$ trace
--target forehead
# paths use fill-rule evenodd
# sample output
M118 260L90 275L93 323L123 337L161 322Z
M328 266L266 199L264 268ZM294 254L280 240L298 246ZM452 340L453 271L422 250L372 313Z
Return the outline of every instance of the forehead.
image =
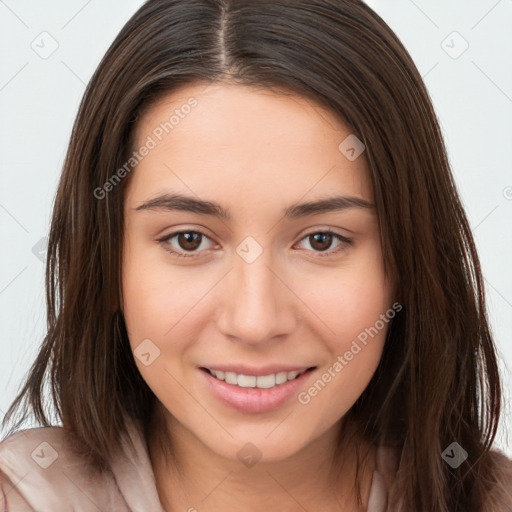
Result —
M135 132L135 150L151 141L152 149L137 164L129 186L131 196L139 200L176 188L202 196L216 195L229 201L231 191L248 200L271 202L275 200L292 202L307 194L307 199L336 192L345 192L372 200L372 192L364 152L353 161L342 150L355 134L335 115L310 99L294 94L282 94L247 86L219 84L196 84L184 87L162 98L151 106L138 121Z

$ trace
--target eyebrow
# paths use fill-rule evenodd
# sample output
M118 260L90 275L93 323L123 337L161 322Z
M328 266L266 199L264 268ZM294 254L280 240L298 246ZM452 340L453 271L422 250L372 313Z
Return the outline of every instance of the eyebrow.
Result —
M183 211L212 216L225 220L231 220L231 213L216 202L204 200L178 194L164 194L146 201L137 207L132 209L137 211L146 210ZM362 198L349 196L335 196L315 201L293 204L283 210L283 217L293 219L324 213L344 210L356 208L366 209L370 209L374 208L374 204Z

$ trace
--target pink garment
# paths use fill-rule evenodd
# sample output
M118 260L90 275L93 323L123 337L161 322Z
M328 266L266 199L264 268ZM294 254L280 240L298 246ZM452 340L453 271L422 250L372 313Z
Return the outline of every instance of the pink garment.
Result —
M15 433L0 443L0 475L2 512L98 512L165 512L160 503L145 441L141 433L129 425L130 434L137 450L128 457L118 457L111 465L111 470L100 474L96 472L70 450L61 427L35 428ZM396 460L389 448L379 447L377 454L377 467L373 476L367 512L387 512L387 493L396 471ZM512 508L512 462L503 455L495 452L506 474L492 507L488 512L510 512Z

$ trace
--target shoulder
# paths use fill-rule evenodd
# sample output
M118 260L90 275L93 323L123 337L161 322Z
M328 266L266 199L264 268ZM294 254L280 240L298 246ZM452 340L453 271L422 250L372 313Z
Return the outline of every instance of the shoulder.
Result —
M491 490L484 505L483 512L508 512L512 511L512 460L499 450L491 450L490 453L494 467L494 477L496 481Z
M74 510L88 511L107 510L128 511L125 501L119 491L112 473L108 471L100 472L91 466L73 450L72 445L62 427L42 427L19 431L0 442L0 478L1 490L0 497L3 510L11 512L22 512L34 510L55 512Z

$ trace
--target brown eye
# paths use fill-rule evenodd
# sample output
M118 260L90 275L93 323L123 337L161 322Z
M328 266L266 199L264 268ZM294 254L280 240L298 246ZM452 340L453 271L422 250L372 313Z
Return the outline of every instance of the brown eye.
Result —
M180 248L186 251L192 251L196 249L201 245L202 237L203 236L201 233L193 232L182 232L177 235L177 241Z
M209 237L201 232L197 231L177 231L157 240L163 247L166 251L177 257L198 257L205 253L205 250L213 248L215 245Z
M328 233L317 233L309 236L310 244L312 248L318 251L324 251L330 248L331 244L332 244L333 238L332 234Z
M303 237L299 243L299 246L304 249L308 249L314 253L319 253L318 256L328 256L333 255L347 248L353 243L353 240L332 231L323 231L311 233Z

